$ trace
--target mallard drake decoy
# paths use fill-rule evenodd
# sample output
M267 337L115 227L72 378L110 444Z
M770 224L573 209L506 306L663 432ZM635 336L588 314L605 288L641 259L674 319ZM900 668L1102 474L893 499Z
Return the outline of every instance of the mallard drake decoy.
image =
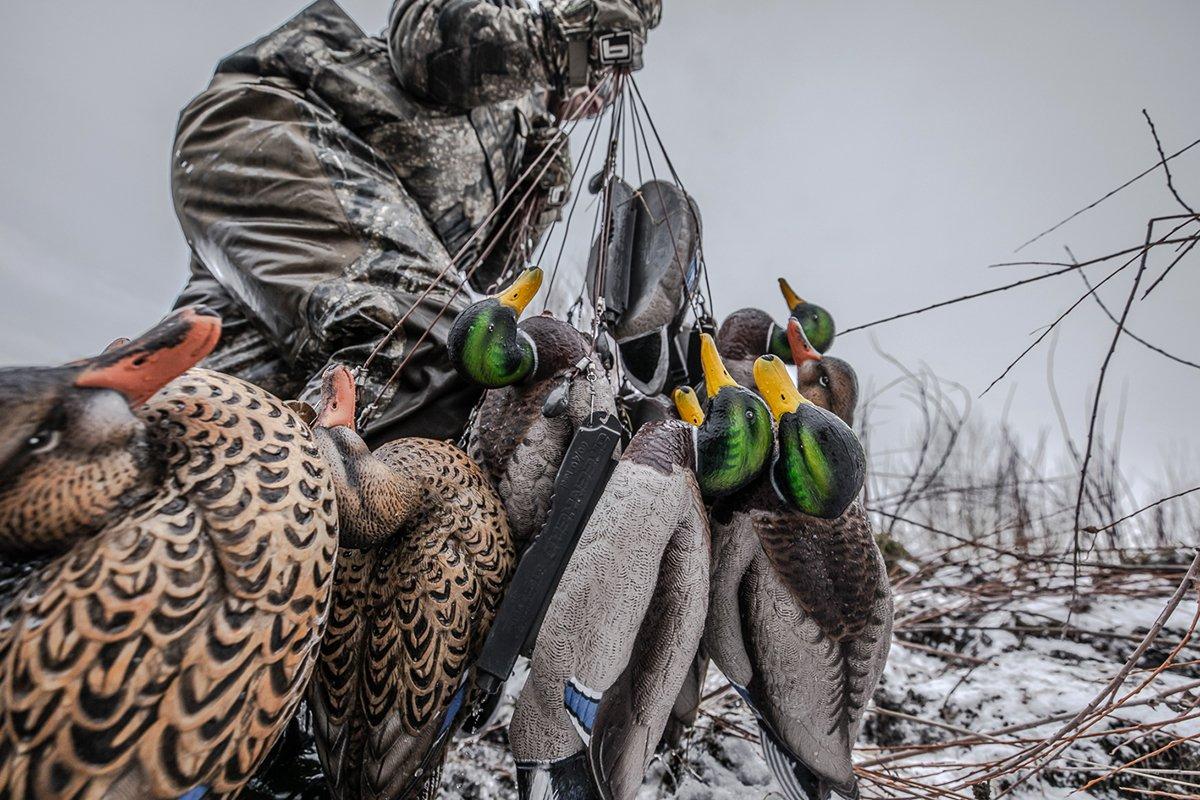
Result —
M757 309L745 308L727 317L716 337L717 347L731 376L740 385L749 386L754 384L753 368L755 360L766 352L764 348L771 346L768 340L769 334L776 326L769 315ZM698 715L704 683L708 671L709 661L701 648L673 708L664 740L668 747L677 748L682 746L687 732L692 728ZM810 369L811 365L819 363L822 357L807 341L801 332L795 348L788 345L796 364L805 369L804 373L813 383L829 379L825 372ZM694 392L684 387L675 394L676 409L681 418L696 424L703 419L702 407ZM799 331L799 321L789 317L789 328L794 327Z
M836 335L836 326L830 313L822 307L804 300L793 290L783 277L778 279L779 286L789 310L790 318L795 319L801 324L806 339L816 351L823 354L830 348ZM786 339L786 331L775 327L772 332L772 347L770 352L778 357L786 359L789 355Z
M734 378L745 385L753 385L753 362L758 356L769 353L783 359L790 359L792 354L787 335L786 326L781 328L768 313L756 308L744 308L732 313L723 321L715 340ZM803 300L795 293L785 279L779 277L779 285L789 309L789 319L796 319L801 325L810 350L818 354L824 354L833 343L836 327L830 313L821 307Z
M548 611L532 655L530 675L514 711L510 734L521 798L631 798L636 793L699 641L706 611L709 550L707 514L701 492L733 492L753 479L765 465L773 441L767 407L752 392L736 385L725 370L710 336L701 341L710 410L698 428L674 419L646 423L635 435L614 470L570 560Z
M464 377L488 388L469 430L466 451L484 470L504 500L519 553L546 522L556 475L575 431L593 411L615 412L612 387L601 370L576 369L589 353L585 337L571 325L545 315L518 321L520 315L541 286L542 270L532 267L516 279L509 287L468 307L455 319L447 344L452 362Z
M319 447L331 466L338 502L341 536L329 624L309 694L318 752L335 795L342 798L436 797L445 745L468 689L468 671L493 619L516 556L503 505L480 468L449 442L406 437L383 444L373 454L354 428L355 387L348 369L336 366L325 374L322 406L314 424Z
M770 353L783 358L792 358L792 351L785 331L780 330L770 315L763 311L753 308L745 308L732 313L723 322L716 336L716 343L734 380L745 386L754 386L753 364L759 356ZM819 360L822 355L805 340L798 364ZM794 318L789 317L789 325Z
M777 442L770 470L744 491L717 503L712 511L713 547L710 605L703 648L755 712L759 722L764 756L789 800L825 800L832 790L849 799L859 796L850 755L865 709L887 659L892 621L891 593L884 564L863 508L856 498L863 484L863 450L850 428L832 413L808 401L797 390L779 357L767 355L755 362L756 384L778 422ZM841 376L829 382L834 407L853 408L854 398L839 395L855 386L852 378ZM849 366L831 359L827 369L848 370Z
M58 367L0 370L0 551L6 556L48 555L51 561L24 580L0 611L0 796L15 798L195 798L235 796L254 772L295 710L315 659L328 604L336 542L336 510L332 482L306 425L277 399L251 384L192 366L212 350L220 333L220 319L202 308L178 311L139 339L112 347L100 356Z

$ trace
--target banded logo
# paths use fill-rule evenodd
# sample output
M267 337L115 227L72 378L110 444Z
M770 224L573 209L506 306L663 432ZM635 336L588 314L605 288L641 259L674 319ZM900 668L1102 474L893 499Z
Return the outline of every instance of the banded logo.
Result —
M633 36L631 32L626 31L607 34L599 38L598 42L599 50L599 59L602 64L609 65L621 65L630 63L633 55Z

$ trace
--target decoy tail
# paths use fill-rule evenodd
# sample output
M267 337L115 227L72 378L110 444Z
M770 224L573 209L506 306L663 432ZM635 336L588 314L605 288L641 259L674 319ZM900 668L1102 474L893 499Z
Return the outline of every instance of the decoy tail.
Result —
M818 776L801 761L797 759L770 729L760 719L759 728L765 760L782 789L782 793L787 800L828 800L833 793L844 800L859 800L860 796L857 778L852 775L849 783L837 786Z
M520 800L602 800L591 774L586 751L581 751L562 759L545 763L517 763L518 796Z

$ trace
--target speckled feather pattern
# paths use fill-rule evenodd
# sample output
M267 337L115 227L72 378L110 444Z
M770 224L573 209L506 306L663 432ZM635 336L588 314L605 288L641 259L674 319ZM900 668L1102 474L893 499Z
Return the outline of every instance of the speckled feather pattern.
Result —
M556 474L576 428L586 420L593 409L616 413L611 386L602 376L591 386L582 374L569 379L567 410L556 418L543 416L544 401L567 377L567 373L587 352L582 334L566 323L543 315L522 321L519 328L533 339L539 357L536 372L523 383L487 392L468 437L467 452L479 463L504 500L514 539L520 553L541 528L548 515Z
M199 784L216 797L235 794L260 764L295 709L314 662L328 606L336 543L336 511L332 483L306 426L276 398L241 380L193 369L167 386L138 411L165 452L166 470L156 493L126 516L27 578L0 616L0 797L175 798Z
M747 688L753 706L808 768L832 786L853 786L851 751L864 711L885 664L891 639L892 599L885 568L862 507L857 502L842 517L831 521L815 519L786 508L762 480L755 487L714 510L712 591L703 646L729 679Z
M878 569L882 560L862 504L856 503L836 520L817 519L787 510L751 511L752 523L766 554L799 605L816 623L827 637L839 641L860 636L868 625L879 597L888 592L886 576Z
M319 753L340 798L387 798L399 796L412 779L436 734L449 704L487 634L515 561L515 551L501 501L478 466L459 449L444 442L422 439L402 439L386 444L374 453L402 480L418 481L422 489L421 512L384 545L373 550L341 549L330 621L310 693Z

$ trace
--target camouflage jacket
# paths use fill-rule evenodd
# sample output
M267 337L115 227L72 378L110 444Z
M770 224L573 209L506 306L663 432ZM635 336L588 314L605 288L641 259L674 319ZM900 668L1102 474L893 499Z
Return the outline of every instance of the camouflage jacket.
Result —
M542 17L522 0L396 0L385 38L366 36L333 0L318 0L284 25L220 62L210 86L181 112L172 167L172 190L178 218L193 254L192 277L176 304L207 302L227 319L222 343L207 364L264 385L283 396L312 396L326 363L362 364L373 346L416 303L409 320L360 377L360 404L381 400L384 423L412 422L404 431L446 436L464 421L475 391L459 382L442 353L450 322L470 300L470 291L454 293L494 240L495 244L469 283L483 291L513 254L512 230L500 230L511 209L493 213L528 161L527 140L544 142L548 76ZM430 339L413 352L399 380L384 393L383 386L426 329ZM437 277L463 247L465 251L440 282ZM452 396L462 400L452 409L438 404ZM544 215L529 235L539 237Z

